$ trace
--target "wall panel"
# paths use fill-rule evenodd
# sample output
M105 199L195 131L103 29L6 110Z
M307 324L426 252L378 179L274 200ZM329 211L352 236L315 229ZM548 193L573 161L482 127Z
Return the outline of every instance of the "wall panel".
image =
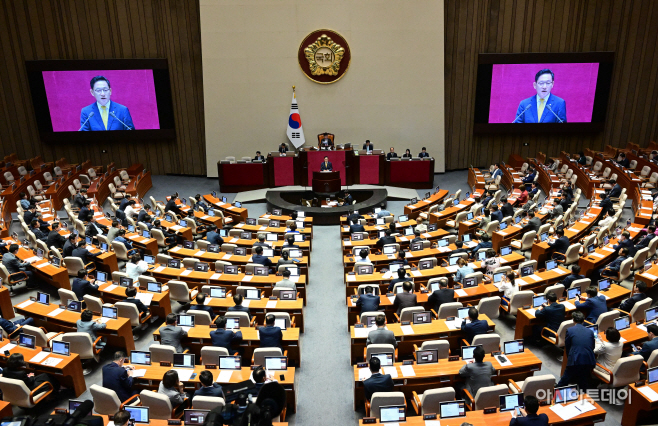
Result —
M198 0L56 0L0 0L0 79L0 154L16 152L22 159L42 155L46 162L65 157L71 162L82 162L89 159L95 164L105 165L112 161L123 167L139 161L155 174L179 174L206 175L199 5ZM153 140L137 143L113 144L44 144L39 139L25 68L25 60L66 59L109 59L114 58L132 59L153 58L168 58L177 138L173 140ZM102 149L108 149L108 154L102 154Z
M448 0L445 4L446 154L446 169L462 169L470 165L481 166L507 159L509 153L515 152L523 156L534 156L539 150L552 156L563 150L573 152L585 147L602 150L606 144L623 147L629 140L645 147L649 141L658 140L658 32L654 24L658 19L658 5L652 0L623 1L609 0ZM590 51L616 51L616 59L606 126L602 133L590 135L473 135L473 119L478 53L583 52Z

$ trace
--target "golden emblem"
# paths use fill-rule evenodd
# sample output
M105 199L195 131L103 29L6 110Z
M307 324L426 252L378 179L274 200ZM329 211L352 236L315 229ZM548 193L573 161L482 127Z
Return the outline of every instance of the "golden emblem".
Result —
M333 41L328 35L322 34L316 41L304 49L305 56L308 61L311 74L317 76L321 75L336 76L339 72L341 61L345 53L345 49L341 46Z

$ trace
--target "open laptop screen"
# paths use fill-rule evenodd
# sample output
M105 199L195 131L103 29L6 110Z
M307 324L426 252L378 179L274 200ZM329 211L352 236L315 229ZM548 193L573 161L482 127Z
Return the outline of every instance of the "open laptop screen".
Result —
M448 418L452 418L461 417L465 416L465 401L461 400L445 402L440 403L440 419Z
M420 350L416 352L416 356L417 364L422 365L420 364L437 363L438 361L438 350Z
M500 400L500 411L502 412L514 410L517 407L524 407L524 393L517 393L513 394L501 395L499 396Z
M184 424L190 426L198 426L203 425L208 414L210 410L186 409L184 411Z
M519 339L519 340L508 341L504 342L504 353L507 355L520 353L524 352L524 343L523 339Z
M394 405L390 406L380 406L380 423L386 423L390 422L394 423L405 422L406 420L406 409L404 405Z

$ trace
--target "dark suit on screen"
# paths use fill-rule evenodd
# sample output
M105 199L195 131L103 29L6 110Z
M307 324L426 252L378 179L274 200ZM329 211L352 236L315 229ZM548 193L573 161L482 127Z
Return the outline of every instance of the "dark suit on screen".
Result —
M521 101L518 108L515 116L520 115L514 122L517 123L559 123L558 117L565 123L567 122L566 111L566 103L563 99L558 97L551 93L548 97L543 112L542 117L538 119L537 100L537 94Z
M111 112L120 120L132 129L134 130L134 125L129 110L126 106L125 106L112 101L108 105L109 107L107 129L106 129L102 119L101 113L96 102L86 107L82 108L80 118L81 131L93 131L116 130L127 130L125 126L111 115L109 112ZM95 113L83 126L83 124L87 119L91 112Z

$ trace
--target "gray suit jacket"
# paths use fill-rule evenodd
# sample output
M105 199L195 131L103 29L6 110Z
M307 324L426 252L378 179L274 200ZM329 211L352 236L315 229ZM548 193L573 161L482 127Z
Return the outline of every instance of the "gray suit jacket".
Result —
M401 312L404 308L417 306L417 296L413 293L402 292L397 294L394 302L394 306L399 317Z
M182 353L183 351L181 339L187 337L187 332L182 329L181 327L169 325L159 328L160 334L161 345L170 345L176 348L176 353Z
M119 229L118 228L111 227L109 230L107 234L107 238L110 243L115 239L118 233Z
M466 378L465 387L471 394L475 398L478 391L481 387L493 386L492 376L496 374L496 371L491 362L476 362L467 364L462 367L459 372L459 375Z
M2 260L3 265L5 266L10 274L16 273L24 270L27 263L21 262L18 257L11 253L7 253L3 255Z
M88 333L92 340L92 344L96 339L97 337L94 331L106 328L106 324L99 324L94 321L86 321L78 320L76 323L77 328L77 332L81 332Z
M284 278L282 280L275 284L274 288L280 288L296 290L296 285L293 281Z
M375 344L391 344L395 347L397 347L397 342L394 335L394 332L383 328L381 329L377 328L369 333L367 338L366 345Z

